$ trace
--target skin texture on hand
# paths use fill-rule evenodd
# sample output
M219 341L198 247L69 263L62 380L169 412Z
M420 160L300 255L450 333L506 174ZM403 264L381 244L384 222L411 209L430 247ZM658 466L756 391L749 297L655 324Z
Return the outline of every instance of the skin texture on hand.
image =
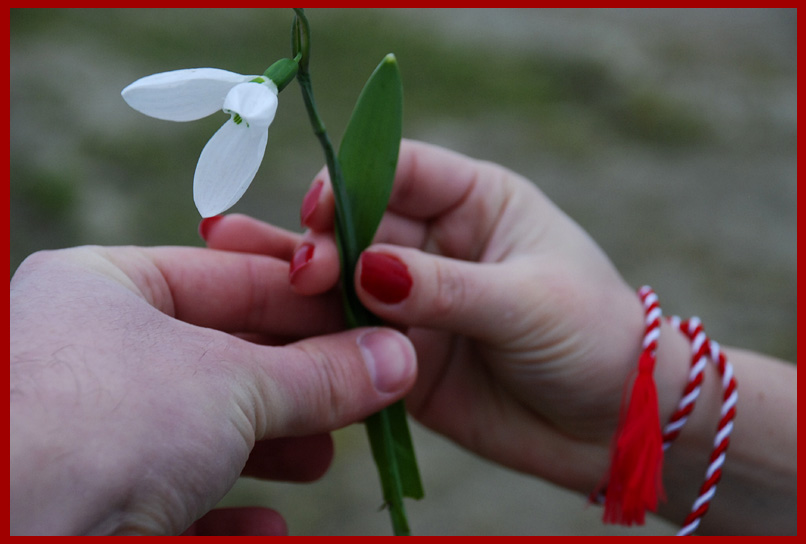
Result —
M241 474L293 481L311 481L325 472L333 455L329 431L360 420L401 397L415 380L416 364L413 349L403 334L387 329L367 329L336 333L341 326L337 299L331 296L303 297L293 293L288 284L289 263L282 259L193 248L84 248L37 253L21 265L11 282L11 517L13 534L176 534L186 529L215 505ZM268 510L215 511L189 531L285 531L281 516Z

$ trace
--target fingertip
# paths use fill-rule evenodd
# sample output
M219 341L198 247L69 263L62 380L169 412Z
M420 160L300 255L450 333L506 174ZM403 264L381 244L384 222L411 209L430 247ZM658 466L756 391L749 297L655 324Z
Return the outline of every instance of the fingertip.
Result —
M295 250L289 265L289 278L292 285L296 284L295 278L298 279L300 272L309 265L313 257L315 249L314 245L308 242L304 243Z
M289 281L294 292L301 295L316 295L321 294L333 288L338 282L340 271L338 252L334 242L326 235L320 235L308 233L294 252L289 264Z
M333 194L325 174L321 173L315 179L311 187L304 197L302 203L300 211L300 219L302 226L320 232L328 232L333 230L333 224L335 213L335 204Z
M408 297L412 289L413 281L406 264L397 256L390 253L377 251L365 251L360 258L359 284L361 288L381 303L390 305L400 303Z
M206 217L201 220L198 227L198 232L200 237L206 242L209 240L210 235L216 224L218 224L224 216L222 215L217 215L210 217Z
M405 335L388 328L376 328L365 331L356 339L365 363L372 383L376 390L383 394L395 394L406 390L414 381L416 373L416 353L410 341Z
M318 201L324 185L324 180L320 179L316 179L311 187L304 197L302 202L300 214L301 225L306 226L318 205Z

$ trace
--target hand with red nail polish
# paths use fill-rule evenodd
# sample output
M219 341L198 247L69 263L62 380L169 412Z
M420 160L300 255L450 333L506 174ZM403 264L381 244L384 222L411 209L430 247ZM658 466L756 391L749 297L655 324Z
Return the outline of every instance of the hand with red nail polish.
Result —
M638 297L594 240L556 206L533 183L504 168L423 143L403 141L390 203L372 246L360 257L354 278L357 295L371 311L393 325L405 330L416 348L420 363L417 383L405 401L410 412L425 425L477 453L502 464L586 494L600 485L610 463L611 443L618 421L624 385L636 365L644 329L643 310ZM293 278L295 292L314 295L336 289L339 265L333 232L334 203L326 172L322 170L304 200L301 214L307 231L297 248L316 241L313 255ZM730 350L735 370L744 374L762 396L782 399L779 409L758 407L765 416L744 429L748 435L766 427L761 421L781 421L787 430L778 434L781 450L787 452L785 473L795 482L796 367L756 354ZM666 462L695 484L701 479L700 467L692 470L691 458L703 462L709 455L719 400L718 386L697 402L707 407L694 413L686 426L692 442L670 448ZM659 347L656 374L661 415L665 419L673 412L688 378L689 343L673 331L664 331ZM773 504L786 503L785 513L796 503L792 489L773 484L762 490L750 478L733 471L738 497L765 497ZM660 513L677 522L683 519L695 492L666 486L670 501ZM711 515L700 527L728 531L735 527L718 523L738 516ZM755 502L741 499L710 508L747 510ZM772 475L777 462L756 450L757 455L770 460L762 469ZM778 510L769 508L764 515L781 521ZM748 513L737 521L761 519ZM755 443L751 438L744 443L751 452ZM779 531L772 522L763 527Z
M368 251L361 255L359 266L360 272L360 278L359 282L362 288L374 298L385 304L393 304L401 302L407 298L412 286L412 280L405 264L393 255Z
M499 421L501 407L524 418L536 418L578 440L592 444L601 455L597 469L607 463L610 438L617 422L622 386L638 352L643 325L642 308L633 291L591 239L541 194L533 184L497 165L481 162L429 145L406 141L402 145L393 192L374 244L360 257L355 276L356 293L370 310L397 327L406 327L424 362L416 385L406 404L420 421L466 445L494 420L502 432L515 432L525 423L519 418ZM309 294L327 292L337 285L339 265L333 232L334 203L326 169L316 177L300 209L307 230L298 244L291 269L294 291ZM544 433L524 434L484 451L486 455L517 469L538 472L552 451ZM557 479L563 484L594 485L582 473L568 470ZM599 389L592 395L582 395L576 378L591 374ZM521 444L525 440L542 453L506 444ZM609 314L590 312L590 307L608 308ZM593 417L583 408L592 404L598 407ZM225 224L216 224L217 235L226 230ZM461 425L452 413L463 413ZM590 366L593 352L598 366Z
M292 282L294 277L299 274L301 270L307 266L313 257L314 251L314 246L309 243L305 243L296 249L290 264L289 276Z
M200 237L204 240L207 241L210 236L215 224L219 222L223 217L220 215L204 218L200 221L198 229Z

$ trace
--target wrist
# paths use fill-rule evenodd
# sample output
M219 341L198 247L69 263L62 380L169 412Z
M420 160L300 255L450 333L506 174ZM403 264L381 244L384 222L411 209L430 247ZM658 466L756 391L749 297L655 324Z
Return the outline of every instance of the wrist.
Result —
M675 317L668 321L663 319L658 298L649 286L644 286L638 291L645 313L645 328L639 361L629 398L622 407L618 431L612 443L612 457L605 492L597 491L591 499L604 501L604 522L625 524L643 524L646 510L657 512L658 503L665 495L663 482L670 465L677 481L672 483L673 494L678 495L683 488L678 484L680 476L688 476L695 464L691 462L701 452L710 451L705 479L678 535L691 534L699 525L702 517L707 511L716 486L720 479L736 411L736 383L732 366L716 342L712 342L705 334L699 319L681 320ZM712 451L705 440L711 435L702 410L691 418L697 400L701 397L705 406L714 405L719 419ZM721 397L703 384L710 360L717 367L719 384L724 390ZM690 417L693 421L688 427L687 440L678 440L680 453L669 463L664 462L665 452L681 435ZM685 359L686 352L690 361L685 376L675 363ZM682 382L678 401L669 392ZM667 340L661 349L661 332L665 330ZM685 351L681 336L692 346ZM663 361L668 362L659 372L658 365ZM678 505L680 500L671 500L672 504Z
M674 318L663 323L666 341L663 353L658 345L658 362L668 361L663 372L657 372L660 419L663 430L664 462L662 478L666 485L668 503L660 510L660 514L678 521L684 519L679 535L692 534L698 527L709 506L721 476L734 419L736 402L736 383L732 368L718 344L710 340L705 334L698 318L684 321ZM681 375L680 368L686 368L684 386L679 389L675 386ZM681 355L687 363L680 365Z

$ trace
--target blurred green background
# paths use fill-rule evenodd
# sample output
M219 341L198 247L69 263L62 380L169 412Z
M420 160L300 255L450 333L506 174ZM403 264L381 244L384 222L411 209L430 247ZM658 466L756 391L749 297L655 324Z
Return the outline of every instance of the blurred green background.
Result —
M667 314L700 315L714 339L796 361L797 179L796 11L792 10L747 10L311 9L313 82L322 116L337 143L364 81L386 53L397 54L405 89L404 134L506 165L531 179L595 238L632 285L650 283L657 291ZM10 24L10 272L33 251L83 244L201 245L191 191L194 166L204 143L226 119L224 113L191 123L171 123L148 118L128 108L119 91L138 77L172 69L208 66L260 74L271 62L290 53L291 10L247 9L82 10L12 9ZM585 498L485 463L416 425L415 438L426 487L426 499L408 506L415 534L621 534L624 530L600 525L598 508L585 508ZM295 534L389 534L389 526L361 427L356 426L337 432L337 461L323 481L304 486L242 480L226 502L256 502L279 508ZM299 203L324 160L307 122L296 83L284 90L262 168L243 200L232 209L298 231ZM669 534L671 526L654 520L645 528L627 532Z

